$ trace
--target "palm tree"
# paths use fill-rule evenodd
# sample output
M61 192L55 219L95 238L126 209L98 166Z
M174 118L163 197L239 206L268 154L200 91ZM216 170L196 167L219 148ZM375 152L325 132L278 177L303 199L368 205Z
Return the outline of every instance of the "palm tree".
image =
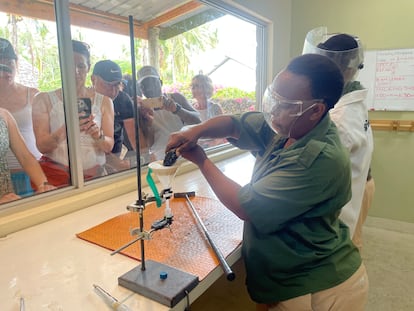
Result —
M189 72L189 67L190 61L193 55L206 51L207 49L216 47L218 43L217 29L211 31L208 23L167 40L160 40L160 69L163 74L163 78L166 83L173 83L187 81L193 76L193 72Z

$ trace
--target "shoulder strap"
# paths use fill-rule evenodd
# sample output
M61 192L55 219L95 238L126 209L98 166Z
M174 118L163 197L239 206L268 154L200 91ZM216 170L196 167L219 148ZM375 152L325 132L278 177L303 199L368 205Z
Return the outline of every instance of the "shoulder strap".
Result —
M99 93L95 92L94 104L98 105L96 106L101 106L102 100L103 102L103 95Z

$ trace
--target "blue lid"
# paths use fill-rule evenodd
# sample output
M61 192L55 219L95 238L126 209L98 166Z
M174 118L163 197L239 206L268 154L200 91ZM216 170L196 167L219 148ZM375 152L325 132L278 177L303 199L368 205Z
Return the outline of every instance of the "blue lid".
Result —
M168 273L163 271L161 272L160 273L160 279L163 280L167 279L168 275Z

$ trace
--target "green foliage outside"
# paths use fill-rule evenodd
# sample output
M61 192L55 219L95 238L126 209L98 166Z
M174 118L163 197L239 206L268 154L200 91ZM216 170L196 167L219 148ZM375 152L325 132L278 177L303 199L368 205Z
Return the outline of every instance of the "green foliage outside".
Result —
M225 114L236 114L248 111L254 111L256 102L255 97L255 92L247 92L237 88L233 87L225 87L218 85L214 85L215 92L212 97L212 101L221 105ZM165 93L171 93L178 92L182 94L191 102L192 98L191 90L189 82L185 84L181 83L176 83L171 85L167 85L162 88Z
M232 87L218 89L214 95L212 99L216 102L220 103L225 113L232 114L237 114L242 112L255 110L255 92L248 92Z

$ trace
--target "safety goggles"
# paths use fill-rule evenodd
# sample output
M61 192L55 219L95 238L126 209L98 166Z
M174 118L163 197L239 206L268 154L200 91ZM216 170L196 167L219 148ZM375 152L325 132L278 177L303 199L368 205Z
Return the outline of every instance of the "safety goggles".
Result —
M289 112L288 116L293 117L298 117L302 115L307 111L313 107L316 103L325 101L323 99L301 100L293 100L287 99L278 94L273 88L271 84L266 90L263 97L263 112L270 118L275 115L283 111L287 111ZM304 109L304 105L308 104L311 103L311 105Z

